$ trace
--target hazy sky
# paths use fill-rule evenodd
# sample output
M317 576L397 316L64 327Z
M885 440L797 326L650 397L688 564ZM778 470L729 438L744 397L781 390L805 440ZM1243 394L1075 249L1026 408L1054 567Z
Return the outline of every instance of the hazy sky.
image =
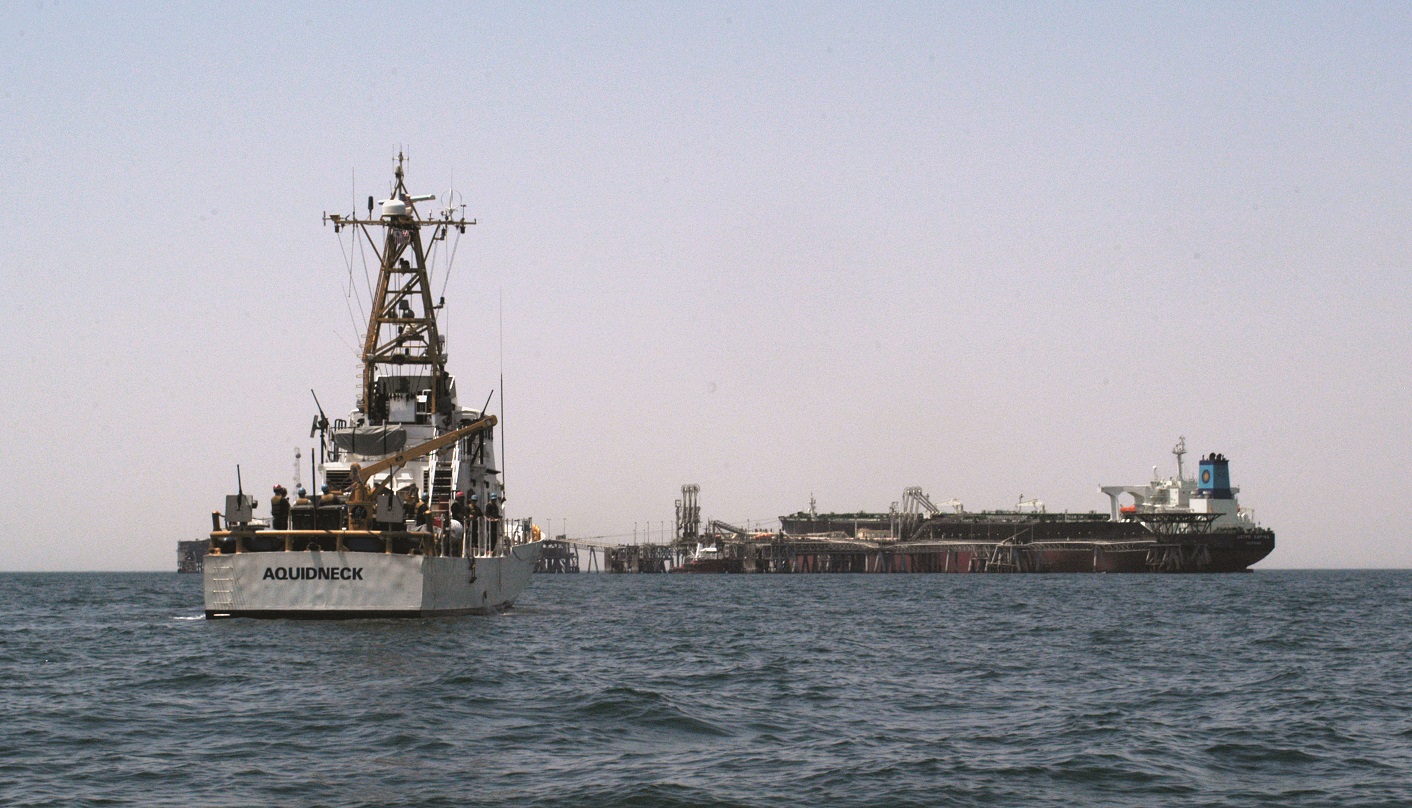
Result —
M681 484L698 482L706 516L761 521L817 503L822 510L885 509L910 484L981 510L1039 496L1053 510L1107 510L1099 484L1143 484L1182 434L1193 454L1225 452L1244 504L1278 535L1268 566L1412 566L1412 280L1412 5L1396 4L679 4L84 4L22 1L0 5L0 186L6 191L0 254L0 569L173 569L176 540L203 537L240 467L264 507L271 483L291 481L295 446L308 452L313 387L332 416L352 408L359 374L343 251L320 217L387 190L396 151L406 148L413 192L442 194L453 183L479 224L462 240L447 290L451 365L469 407L498 386L502 302L510 511L575 535L623 535L671 520Z

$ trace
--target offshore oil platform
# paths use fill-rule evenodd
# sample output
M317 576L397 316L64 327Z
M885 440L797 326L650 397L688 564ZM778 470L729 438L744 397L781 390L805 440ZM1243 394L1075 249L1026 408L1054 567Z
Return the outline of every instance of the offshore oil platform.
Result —
M1152 480L1143 486L1102 486L1098 490L1110 498L1109 513L1049 513L1038 499L1023 499L1011 510L969 512L958 499L937 504L919 487L908 487L886 512L819 513L811 497L810 509L779 517L778 531L754 531L714 519L702 526L698 485L684 485L676 505L675 531L671 543L609 544L560 536L546 543L537 572L577 572L585 556L587 571L626 573L812 573L835 572L917 573L1166 572L1243 572L1274 550L1274 532L1257 524L1252 512L1239 506L1225 455L1214 453L1201 457L1195 477L1185 475L1183 438L1173 449L1177 462L1177 476L1160 479L1154 466Z

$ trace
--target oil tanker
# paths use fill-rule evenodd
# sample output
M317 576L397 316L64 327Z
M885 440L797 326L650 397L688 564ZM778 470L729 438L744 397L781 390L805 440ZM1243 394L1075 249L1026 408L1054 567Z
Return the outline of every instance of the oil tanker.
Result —
M1274 551L1274 531L1259 525L1249 510L1240 507L1226 456L1216 452L1201 457L1195 477L1184 474L1185 440L1180 439L1173 451L1177 458L1177 476L1163 479L1157 476L1142 486L1100 486L1111 502L1109 513L1047 513L1039 500L1022 501L1009 511L968 512L956 499L937 507L920 488L905 489L902 501L887 512L817 513L815 508L780 517L781 531L767 540L730 542L722 549L739 549L743 571L772 572L1236 572L1245 571Z

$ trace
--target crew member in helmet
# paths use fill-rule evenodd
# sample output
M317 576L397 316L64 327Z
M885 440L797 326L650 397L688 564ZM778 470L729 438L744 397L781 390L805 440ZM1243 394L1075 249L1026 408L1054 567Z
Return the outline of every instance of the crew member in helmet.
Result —
M497 549L500 536L500 529L501 511L498 493L491 492L485 508L485 515L487 522L489 546L489 552L494 553Z
M281 485L275 485L273 489L273 495L271 499L272 527L277 530L288 530L291 506L287 494L287 490Z
M418 490L416 485L411 485L403 488L399 492L403 505L404 514L414 516L420 499L418 495Z
M483 514L478 501L478 495L472 493L468 508L467 517L469 521L472 546L479 549L481 532L480 530Z
M320 506L329 505L342 505L344 500L336 493L331 492L330 486L326 483L321 488L322 494L318 503Z
M416 506L415 515L416 524L420 528L426 528L431 522L429 500L428 496L423 494Z

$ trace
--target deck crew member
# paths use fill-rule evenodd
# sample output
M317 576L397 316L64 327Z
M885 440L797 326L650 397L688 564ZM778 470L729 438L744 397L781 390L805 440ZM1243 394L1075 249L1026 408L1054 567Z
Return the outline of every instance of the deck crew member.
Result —
M460 535L464 536L464 528L468 520L466 502L466 495L464 491L457 491L449 507L448 512L450 524L455 529L460 531ZM452 550L451 555L459 555L459 550Z
M308 530L317 528L317 520L315 504L301 485L297 490L298 497L291 512L291 524L294 530Z
M316 512L316 528L323 530L334 530L346 527L345 516L344 499L336 492L331 491L330 487L326 482L322 487L322 495L318 498Z
M489 546L489 552L494 553L499 543L501 512L498 493L491 492L485 508L485 515L487 522Z
M453 517L450 521L449 528L446 535L448 540L447 545L447 555L458 557L462 555L464 538L464 527L462 522Z
M428 496L423 494L416 506L415 515L416 524L420 528L426 528L430 523L430 512Z
M270 502L273 528L277 530L288 530L291 506L287 494L287 490L281 485L275 485L273 495Z
M478 495L472 493L470 500L467 516L470 525L471 539L472 546L478 551L480 547L481 525L484 515L478 503Z
M403 504L404 515L414 518L419 501L418 490L415 484L403 488L399 493Z

